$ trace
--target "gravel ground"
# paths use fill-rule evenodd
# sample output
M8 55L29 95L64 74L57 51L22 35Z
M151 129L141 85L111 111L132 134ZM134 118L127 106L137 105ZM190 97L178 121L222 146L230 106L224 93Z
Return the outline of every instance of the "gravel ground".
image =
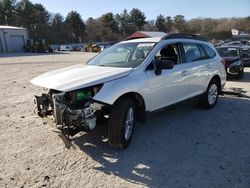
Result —
M0 187L98 187L204 187L250 187L250 99L250 68L245 69L246 73L243 80L227 81L226 88L238 87L243 89L244 97L239 97L232 95L221 96L216 107L210 110L199 109L193 101L185 102L153 114L146 124L138 124L130 147L125 150L114 150L107 145L107 132L104 126L99 127L89 134L82 133L73 138L74 146L68 149L60 137L60 133L55 127L45 123L33 112L33 95L43 93L42 89L30 84L29 80L44 72L86 61L94 55L90 53L60 53L55 54L0 54L0 101L0 162Z

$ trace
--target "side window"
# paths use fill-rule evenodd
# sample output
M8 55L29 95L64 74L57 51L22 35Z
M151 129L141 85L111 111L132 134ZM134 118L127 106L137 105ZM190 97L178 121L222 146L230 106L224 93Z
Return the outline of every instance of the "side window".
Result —
M183 47L185 56L186 58L186 62L191 62L200 60L205 59L205 55L202 51L197 44L193 43L183 43Z
M207 56L203 48L199 45L199 47L201 55L201 59L207 59Z
M180 64L181 62L179 50L178 44L169 44L171 45L167 45L162 48L162 49L157 52L156 57L157 60L170 60L174 62L176 64Z
M214 50L210 47L208 45L202 44L202 46L206 52L208 57L208 58L212 58L216 56L216 54Z

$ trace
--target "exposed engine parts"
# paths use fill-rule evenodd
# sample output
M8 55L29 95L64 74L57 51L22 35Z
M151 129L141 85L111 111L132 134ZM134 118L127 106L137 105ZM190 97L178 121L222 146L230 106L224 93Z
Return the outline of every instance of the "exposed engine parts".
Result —
M56 125L60 125L62 127L62 131L70 129L85 130L91 130L95 128L97 119L96 114L100 114L100 111L103 105L96 102L92 100L92 97L99 91L101 86L100 85L93 87L84 89L76 91L65 92L61 92L53 90L50 90L47 94L43 94L40 96L35 96L36 99L35 102L37 105L38 115L42 117L53 116L54 122Z

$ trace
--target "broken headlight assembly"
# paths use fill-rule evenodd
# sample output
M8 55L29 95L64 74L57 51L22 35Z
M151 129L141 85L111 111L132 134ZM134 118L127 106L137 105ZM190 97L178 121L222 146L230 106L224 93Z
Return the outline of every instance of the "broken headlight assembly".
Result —
M60 125L64 128L83 128L89 130L95 129L96 123L96 117L95 112L100 110L100 105L96 105L97 102L94 101L93 98L100 90L103 84L99 84L94 86L76 90L67 92L63 92L52 90L49 91L48 94L43 94L40 96L35 96L36 98L37 107L38 115L42 117L53 115L56 125Z

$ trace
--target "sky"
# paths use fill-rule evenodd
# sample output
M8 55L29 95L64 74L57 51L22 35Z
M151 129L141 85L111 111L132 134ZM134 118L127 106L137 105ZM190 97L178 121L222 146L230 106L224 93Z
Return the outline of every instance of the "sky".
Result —
M71 10L77 11L81 15L83 20L86 20L90 17L97 18L106 13L111 12L115 14L118 13L122 13L125 8L130 12L133 8L137 8L144 12L147 20L155 19L160 14L173 17L179 14L184 15L187 20L194 18L203 17L220 18L243 17L250 16L250 0L184 0L123 0L125 1L117 0L52 0L30 0L34 3L39 3L46 7L47 10L52 13L59 13L65 17Z

